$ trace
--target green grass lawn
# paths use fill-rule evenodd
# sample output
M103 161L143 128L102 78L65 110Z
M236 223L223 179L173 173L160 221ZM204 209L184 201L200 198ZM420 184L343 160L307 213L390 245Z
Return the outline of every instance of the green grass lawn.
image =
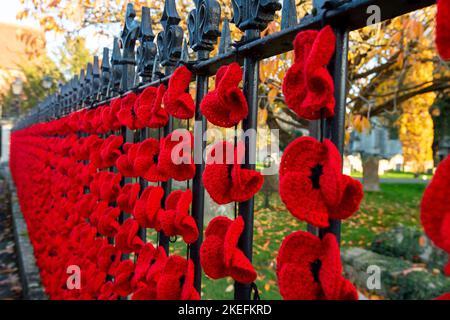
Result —
M417 177L415 177L414 173L408 172L387 171L382 175L381 174L380 178L385 179L422 179L427 180L431 179L432 175L430 174L421 174ZM354 172L350 175L355 178L362 178L362 173L360 172Z
M381 192L375 193L366 193L359 212L342 224L342 245L364 247L369 245L374 237L379 233L401 224L420 228L419 211L419 204L425 185L419 184L381 184ZM271 208L264 207L264 193L256 195L253 264L258 274L257 285L262 299L280 299L277 286L275 270L277 253L284 237L293 232L301 229L305 230L306 224L295 219L286 210L277 193L273 193L270 198ZM202 287L202 299L233 299L233 283L232 279L211 280L204 276ZM173 245L171 251L184 255L186 251L185 246L180 242Z

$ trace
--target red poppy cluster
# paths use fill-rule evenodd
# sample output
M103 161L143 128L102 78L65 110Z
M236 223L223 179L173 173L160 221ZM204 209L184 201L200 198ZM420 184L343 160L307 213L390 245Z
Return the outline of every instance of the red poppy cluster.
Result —
M283 81L282 90L288 107L298 114L298 116L309 120L316 120L322 117L332 117L334 114L334 85L333 80L327 68L335 50L335 36L331 26L327 26L320 31L309 30L298 33L294 41L294 51L295 57L294 64L289 68Z
M440 163L434 175L432 180L426 189L423 196L421 204L421 222L428 237L432 240L435 245L450 254L450 204L449 200L450 194L450 157L448 157ZM444 268L444 273L448 276L450 276L450 260Z
M359 209L359 205L363 197L362 184L358 181L341 173L342 163L339 152L333 143L326 139L322 143L311 137L304 137L296 138L285 150L281 160L279 173L280 177L279 188L281 198L291 213L297 218L318 227L328 227L330 219L345 219L349 217Z
M442 58L447 61L450 61L450 0L438 0L437 3L436 29L436 45L439 53Z
M335 236L330 233L326 234L322 240L308 232L298 231L286 237L281 245L277 259L277 276L280 289L280 293L284 299L291 300L357 300L358 296L355 287L346 279L342 275L342 268L340 258L340 251Z
M160 105L166 88L161 87L147 89L139 96L132 94L112 101L110 105L79 111L58 120L37 124L13 133L11 139L11 170L17 189L20 205L28 226L28 230L46 292L51 299L115 299L129 296L133 299L200 299L193 285L194 269L192 261L175 255L168 257L163 249L144 242L140 236L140 228L155 228L171 236L180 235L188 243L194 242L198 237L197 225L189 213L192 196L191 191L175 191L168 195L165 205L160 204L165 192L161 187L150 186L143 191L138 183L122 184L124 177L142 177L150 181L164 181L170 178L181 180L189 179L196 173L190 153L178 162L171 161L171 154L179 144L191 146L192 141L190 133L173 134L160 140L150 139L138 144L123 144L122 136L113 134L104 139L102 135L119 130L124 126L133 129L148 127L155 128L163 126L167 121L168 115ZM70 277L79 276L80 286L72 290ZM121 223L118 219L121 211L131 215ZM79 274L71 274L68 270L79 268ZM129 253L136 261L126 258ZM113 173L114 166L120 169Z

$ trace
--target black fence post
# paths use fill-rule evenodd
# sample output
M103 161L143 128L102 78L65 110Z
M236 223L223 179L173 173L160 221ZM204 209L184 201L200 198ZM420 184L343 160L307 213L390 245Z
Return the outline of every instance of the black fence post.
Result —
M178 14L176 7L175 0L166 0L163 13L160 22L164 30L158 34L157 39L158 53L161 60L161 65L165 67L165 75L167 76L173 73L180 58L183 38L183 29L178 25L181 20ZM172 182L170 178L168 181L162 183L162 187L164 190L164 196L162 200L162 205L164 205L166 199L171 192L172 188ZM163 247L168 254L169 251L169 238L163 232L159 232L159 245ZM164 127L163 132L164 138L173 131L173 117L169 116L168 124Z
M244 60L244 65L243 78L244 82L243 91L248 103L249 112L247 118L242 121L242 128L248 135L248 131L251 130L250 137L244 141L245 145L245 159L244 168L254 170L256 167L256 132L257 126L258 104L259 70L259 57L255 55L247 55ZM244 42L254 41L260 37L260 31L266 28L268 23L272 21L274 17L275 11L281 9L281 4L276 0L263 1L238 0L233 2L233 9L234 13L233 22L239 29L245 31ZM245 225L244 230L239 240L238 246L249 259L252 260L253 238L254 202L254 197L249 200L239 203L239 215L243 218ZM251 284L243 284L236 281L234 296L236 300L251 300ZM257 7L253 2L257 2Z
M194 131L194 159L196 166L196 172L193 181L192 191L193 192L192 215L196 222L199 233L197 241L191 244L189 254L194 264L194 285L197 291L201 293L201 283L202 271L200 263L200 249L203 239L204 215L204 206L205 192L202 180L202 177L205 166L203 155L206 148L206 142L203 136L207 129L207 122L200 109L200 105L204 96L208 93L208 75L197 74L196 79L196 97L195 101L196 105ZM188 20L189 38L189 42L192 49L197 52L197 60L207 60L217 41L219 34L219 27L221 10L220 5L216 0L197 0L195 9L190 12ZM202 12L199 11L202 7Z

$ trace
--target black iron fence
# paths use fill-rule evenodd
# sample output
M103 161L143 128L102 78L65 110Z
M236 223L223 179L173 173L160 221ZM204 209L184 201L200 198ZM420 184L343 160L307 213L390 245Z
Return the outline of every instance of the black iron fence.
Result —
M196 105L195 120L201 124L199 134L203 135L207 128L207 122L200 112L200 103L208 91L208 78L216 73L220 66L236 61L243 66L243 90L248 103L249 114L242 124L242 130L257 129L259 72L259 61L293 50L292 42L299 31L320 28L325 24L332 26L337 37L336 51L330 67L335 86L335 114L333 118L310 122L310 133L319 138L329 138L342 154L344 141L345 113L347 86L347 61L349 32L363 27L372 22L380 22L434 4L434 0L313 0L313 14L297 19L295 0L240 0L232 0L234 16L232 21L243 33L242 39L236 43L231 42L229 22L224 20L220 32L221 10L218 0L195 0L195 8L188 16L189 42L185 41L183 31L179 24L181 18L177 12L175 0L166 0L161 22L163 30L156 37L152 30L153 23L149 7L142 8L141 22L136 21L136 13L132 5L128 5L123 29L120 39L115 37L112 50L104 47L101 65L97 56L79 75L60 87L58 91L33 109L15 125L15 131L33 124L60 118L80 109L91 108L107 104L114 98L167 82L177 66L184 64L193 72L196 91L195 98ZM202 182L202 174L205 166L203 158L201 163L196 164L196 173L192 183L193 196L192 213L200 233L198 240L186 249L195 266L195 288L201 292L201 267L199 261L200 246L202 242L205 192ZM254 199L238 204L238 211L245 221L245 228L238 245L248 258L252 259L254 206ZM141 142L154 133L147 129L132 131L123 126L122 134L126 142ZM281 31L260 38L260 34L274 18L277 10L281 10ZM235 283L235 299L250 299L252 285ZM310 226L307 230L319 235L331 232L340 237L340 221L330 221L330 228L320 230ZM168 124L156 133L159 137L166 136L174 130L174 120L171 116ZM245 160L256 153L255 145L246 140ZM161 232L158 238L159 244L168 251L170 240ZM369 20L374 5L379 9L379 21ZM170 181L162 183L166 196L170 193L172 185ZM187 42L196 55L196 60L189 60ZM220 35L218 55L210 57ZM202 138L199 147L203 155L206 145ZM245 161L244 167L255 169L255 164ZM139 180L143 190L147 183L143 178ZM140 234L145 239L145 229Z

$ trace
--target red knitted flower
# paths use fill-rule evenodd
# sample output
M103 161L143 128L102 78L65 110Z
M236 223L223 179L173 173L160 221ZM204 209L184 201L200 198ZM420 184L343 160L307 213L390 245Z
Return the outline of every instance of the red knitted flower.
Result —
M121 174L117 174L110 172L102 171L97 173L96 173L90 185L90 191L97 197L101 200L106 201L104 202L110 203L115 202L118 195L120 191L120 182L122 178Z
M163 270L162 271L157 286L157 300L199 300L200 296L193 286L194 274L193 264L191 260L187 260L179 256L173 255L168 258Z
M120 224L119 226L118 220L117 220L120 214L120 210L118 208L108 207L102 212L102 215L99 220L97 228L99 233L107 237L114 237L117 233L119 230Z
M110 281L108 281L101 287L99 297L98 295L98 300L117 300L119 296L114 292L113 288L114 286L112 282Z
M236 148L229 142L223 141L215 144L212 148L208 155L204 172L202 177L204 186L213 200L219 204L226 204L234 201L239 202L247 201L255 195L261 188L264 180L263 176L257 171L241 168L244 156L244 144L240 141Z
M133 184L125 184L122 188L117 198L117 204L120 209L125 212L131 215L134 209L135 202L137 201L139 194L140 190L140 186L138 182Z
M201 103L201 111L208 121L215 125L228 128L236 125L248 115L248 105L242 90L239 88L239 84L242 80L242 70L238 63L233 63L227 66L223 66L216 72L216 82L215 89L204 97Z
M105 243L101 248L100 248L97 259L97 265L99 269L106 273L111 274L111 269L115 269L114 262L119 261L118 256L120 258L121 253L117 250L117 248L110 244Z
M103 125L107 131L116 131L120 130L121 124L118 118L118 114L122 104L122 100L121 98L117 98L113 100L112 101L110 105L111 106L107 106L102 109L102 113L101 113Z
M299 117L311 120L315 120L321 117L321 111L322 109L325 117L332 117L334 114L334 107L335 103L334 94L334 85L333 80L326 67L330 61L334 53L336 40L331 26L327 26L319 32L314 30L303 31L299 33L294 40L294 46L295 60L293 65L289 68L283 81L283 92L287 106L297 113Z
M121 125L128 127L130 130L134 130L138 129L137 122L136 114L134 108L135 104L137 100L137 96L135 93L131 93L122 98L121 103L121 107L117 115L118 120L120 121Z
M115 239L115 244L117 248L125 254L135 252L139 252L144 244L143 240L138 236L139 226L135 219L129 218L121 225Z
M147 274L152 262L155 258L157 253L157 249L150 243L146 243L142 248L139 253L139 255L136 261L134 273L132 280L133 287L135 286L140 282L145 282Z
M172 236L181 235L186 243L190 244L197 240L199 233L196 223L192 216L189 215L189 210L192 200L192 193L190 189L184 191L180 190L173 191L166 199L165 208L161 213L160 218L161 227L164 233L168 236Z
M135 106L135 111L138 121L138 127L160 128L165 126L168 121L168 115L166 110L162 106L162 100L166 90L165 86L162 83L158 88L154 87L148 87L141 93Z
M183 181L192 179L195 174L195 165L191 154L193 147L193 136L188 130L176 130L163 139L161 139L160 150L157 167L158 174L171 178L178 181Z
M332 234L326 234L322 241L317 237L309 233L302 231L298 231L285 238L280 248L277 258L277 273L278 283L282 297L287 300L357 300L358 296L355 288L347 279L343 278L339 249L335 236Z
M450 0L438 0L437 3L436 29L436 43L438 51L443 60L450 60Z
M450 157L448 157L440 163L431 182L426 189L423 196L421 204L421 222L425 232L435 245L450 254L450 203L448 200L450 196ZM444 268L444 273L450 276L450 260Z
M153 182L167 181L170 177L159 169L160 153L160 142L153 138L149 138L139 144L139 146L137 149L135 158L134 163L134 169L136 174L146 180Z
M205 232L205 238L200 250L200 259L203 270L211 279L218 279L230 276L235 280L241 283L251 283L255 281L257 275L250 261L237 246L241 234L244 228L244 219L240 216L233 221L223 216L220 216L213 219L209 224Z
M450 300L450 293L446 293L433 299L434 300Z
M131 260L123 260L119 265L113 274L114 278L113 287L113 291L118 295L122 297L126 297L132 292L133 288L131 284L131 280L133 276L135 265Z
M103 169L114 166L121 153L120 149L123 143L123 136L118 136L112 135L107 138L95 141L91 146L90 157L91 162L96 168Z
M133 215L136 220L141 227L148 228L153 228L160 232L160 217L162 213L161 205L161 201L164 195L164 191L161 187L157 186L148 186L142 193L140 197L136 202L134 208Z
M164 95L163 100L165 110L172 116L176 118L183 119L189 119L194 116L195 108L194 102L191 96L187 91L192 77L192 73L183 65L175 70L169 81L168 88Z
M285 150L280 163L280 177L279 190L281 198L290 212L297 218L318 227L327 227L330 219L346 219L358 210L360 202L363 197L362 186L360 182L341 173L341 158L339 152L331 141L327 140L321 143L311 137L300 137L290 144Z

